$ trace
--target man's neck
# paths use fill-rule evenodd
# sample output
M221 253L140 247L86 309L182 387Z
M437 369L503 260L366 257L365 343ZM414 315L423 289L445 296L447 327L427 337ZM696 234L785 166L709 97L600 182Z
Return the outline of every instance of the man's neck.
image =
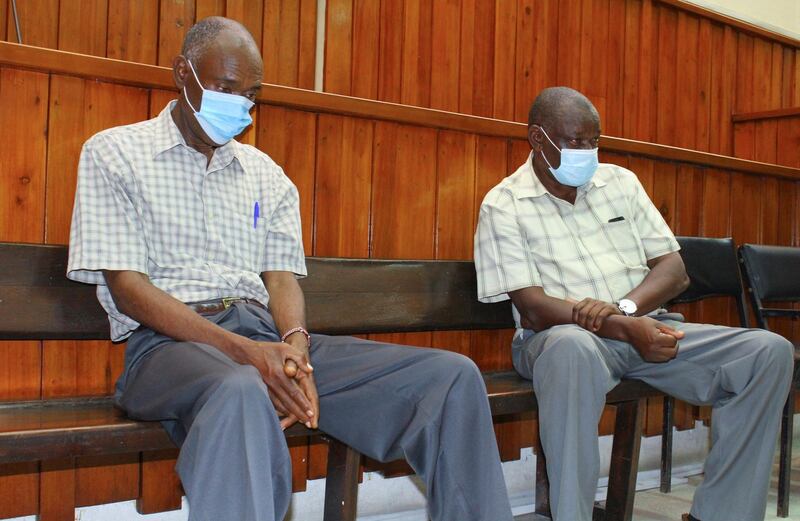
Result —
M209 165L217 147L211 146L200 139L192 130L188 120L189 116L180 108L180 101L178 101L171 111L171 116L174 122L185 141L187 145L206 156L207 160L207 166Z
M532 165L534 174L544 186L547 191L552 195L569 203L574 205L577 195L577 188L561 184L553 178L549 171L545 170L535 162L535 156L532 160Z

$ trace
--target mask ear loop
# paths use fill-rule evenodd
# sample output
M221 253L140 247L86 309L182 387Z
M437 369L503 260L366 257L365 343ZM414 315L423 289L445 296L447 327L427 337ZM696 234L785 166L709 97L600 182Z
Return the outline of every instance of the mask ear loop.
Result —
M193 75L196 81L200 88L204 91L205 89L200 82L198 77L193 66L192 62L187 58L186 60L189 65ZM186 90L186 86L184 84L183 91L186 102L195 113L199 112L194 107L190 101Z
M548 140L552 145L555 148L561 153L561 149L553 142L543 127L539 126L542 132ZM541 154L548 166L551 170L555 170L547 159L545 154L542 149Z

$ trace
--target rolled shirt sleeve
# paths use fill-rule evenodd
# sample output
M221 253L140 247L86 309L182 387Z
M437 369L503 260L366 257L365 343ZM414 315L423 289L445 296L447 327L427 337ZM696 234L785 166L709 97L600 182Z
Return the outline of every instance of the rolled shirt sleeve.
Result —
M300 277L307 275L302 237L302 231L299 206L299 193L294 184L288 182L287 187L277 206L268 221L265 248L267 252L261 271L289 271Z

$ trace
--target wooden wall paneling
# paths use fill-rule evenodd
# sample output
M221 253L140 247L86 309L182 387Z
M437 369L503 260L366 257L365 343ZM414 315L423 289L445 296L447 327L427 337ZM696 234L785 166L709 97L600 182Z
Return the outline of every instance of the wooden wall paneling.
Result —
M314 197L316 210L314 236L314 255L325 256L369 258L370 209L373 179L373 123L367 120L320 114L317 135L316 182ZM383 171L376 171L375 175L384 175ZM385 229L386 234L393 233ZM398 221L403 219L397 216Z
M562 0L559 4L558 38L557 57L557 79L558 85L567 86L578 89L580 80L581 27L581 17L577 14L582 12L582 0Z
M782 47L782 76L783 78L781 94L781 107L785 108L800 105L800 103L794 103L794 86L795 80L794 73L795 67L800 65L795 63L795 54L794 49L787 47ZM0 22L0 31L2 31L2 22Z
M776 157L776 163L794 167L800 167L800 117L794 117L792 118L782 118L777 121L777 131L776 140L777 144Z
M42 242L43 237L45 200L47 119L48 101L48 74L9 68L0 68L0 120L8 123L0 127L0 139L5 146L0 157L0 202L0 241ZM25 121L24 125L14 124Z
M299 33L298 70L298 74L296 86L305 89L314 89L315 85L316 49L317 27L317 0L300 0Z
M516 64L513 76L507 77L505 81L514 82L514 108L513 121L527 122L528 111L532 102L538 94L535 84L545 73L536 62L537 50L540 54L542 49L537 49L537 40L545 36L539 33L540 28L544 26L544 13L536 9L538 3L533 0L519 0L517 4L516 23L516 47L515 52ZM542 7L546 2L538 2ZM541 45L547 45L543 41Z
M648 92L646 85L642 85L640 77L642 69L646 67L649 62L640 60L640 53L649 46L643 44L643 30L647 24L642 13L645 0L641 2L631 2L625 1L624 58L622 66L623 74L623 95L624 109L622 113L622 130L621 135L630 138L639 139L638 131L639 117L638 111L639 107L638 99Z
M262 55L264 66L264 82L297 87L299 59L298 35L299 31L299 18L298 3L294 1L290 2L280 0L265 3L263 17L262 44Z
M493 84L494 88L493 97L493 117L499 119L514 120L515 89L516 67L516 50L517 2L501 0L495 0L494 59Z
M623 127L624 115L624 75L625 53L626 20L625 18L626 4L625 0L610 0L608 7L609 11L608 18L609 27L608 27L607 57L606 111L605 115L604 130L607 134L619 136L624 135Z
M784 78L783 50L783 46L776 42L770 42L772 54L770 77L770 89L769 104L771 109L785 108L782 102L784 93L784 84L790 82L791 78Z
M164 110L169 102L178 98L181 95L176 91L156 89L152 89L150 92L148 118L153 118L159 115L162 110Z
M39 463L34 461L29 463L17 463L0 465L0 489L4 491L0 497L0 516L4 519L37 514L39 503Z
M76 505L75 490L76 479L73 458L57 460L49 460L41 462L39 509L38 519L42 521L66 521L74 518Z
M352 80L351 95L364 98L376 99L378 94L379 54L380 46L380 16L381 2L372 0L354 0L353 17Z
M634 172L642 185L652 202L654 199L654 193L653 189L654 185L654 161L650 159L639 156L629 156L629 164L628 169Z
M175 470L177 455L177 450L166 450L141 453L141 463L140 494L136 501L137 512L141 514L147 514L180 509L181 505L182 491L179 478Z
M755 160L767 163L776 163L777 157L777 150L780 145L777 140L778 121L774 119L767 119L753 122L742 122L745 124L750 124L753 128L753 148L752 153Z
M464 0L464 19L462 19L462 54L460 104L460 111L490 118L493 114L494 97L495 65L494 49L495 33L495 16L496 6L495 2L480 0ZM470 2L475 8L470 11L465 7ZM471 44L467 43L467 39L471 40ZM471 48L471 53L465 50ZM467 21L468 16L472 21Z
M733 152L735 156L740 158L754 160L756 159L756 152L755 148L756 138L756 121L746 121L737 123L733 127Z
M242 0L227 0L226 5L226 17L236 20L243 24L251 34L256 42L261 48L263 24L264 1ZM291 23L281 29L291 33L297 34L297 22ZM199 18L194 19L199 21Z
M400 103L425 107L430 107L431 85L432 31L433 4L428 0L406 0L405 5L403 23L404 32L403 37L401 64L402 68Z
M460 17L460 28L458 77L458 112L474 114L473 109L475 83L474 79L477 75L478 62L481 58L476 59L475 54L477 41L475 27L476 23L481 23L476 20L476 0L461 0ZM481 34L482 39L492 41L494 37L493 31L490 35ZM483 2L484 5L489 5L493 7L493 3ZM480 48L485 49L486 45Z
M403 62L404 10L405 3L401 0L381 0L380 5L380 20L378 48L379 52L377 86L377 99L396 103L401 101L401 89L403 73Z
M326 23L324 77L324 91L333 93L350 95L353 63L353 0L331 0L327 2Z
M708 195L703 197L703 207L701 213L701 222L700 235L707 237L731 237L731 216L730 212L731 204L731 180L730 173L714 169L706 169L703 179L703 192ZM708 300L700 303L702 322L714 324L729 324L729 319L731 315L732 303L729 298Z
M185 34L195 21L195 0L160 0L159 26L158 37L158 65L170 67L174 57L179 54Z
M109 58L152 64L156 64L158 43L158 18L159 4L158 0L143 0L136 2L128 0L108 0L108 25L105 55Z
M581 41L580 42L580 76L579 89L586 94L592 100L598 111L602 120L607 120L607 106L608 68L610 50L609 45L609 0L583 0ZM600 48L603 52L597 52Z
M11 23L14 24L13 15L11 11L10 0L0 0L0 40L4 40L16 42L16 38L15 31L12 31L10 38L7 38L7 17L11 17Z
M675 73L677 62L677 39L679 14L674 10L663 5L659 8L658 29L658 69L657 73L658 85L656 100L657 111L655 115L657 124L656 128L655 141L663 144L676 145L676 118L682 102L677 97L677 77Z
M69 230L77 176L78 161L82 144L95 133L111 127L145 120L148 116L148 92L144 89L108 83L102 83L66 76L52 75L48 149L47 204L45 242L53 244L68 244Z
M772 90L772 48L771 43L760 38L753 38L753 54L752 79L751 106L753 111L776 109L780 106L771 104L774 96Z
M737 62L735 91L736 95L735 108L735 112L739 113L755 111L754 97L754 38L748 35L741 33L737 33Z
M713 42L711 21L701 18L699 22L697 56L697 89L694 103L695 107L694 124L696 134L692 149L708 151L710 147L711 117L711 83Z
M677 62L672 62L673 70L672 75L676 76L675 71L679 71L681 81L677 81L674 104L675 124L674 144L683 148L695 148L697 137L696 113L698 109L698 74L699 20L695 16L679 11L677 22ZM662 118L667 115L661 113L658 117Z
M67 51L100 56L106 56L109 0L81 0L83 1L59 2L59 13L58 48Z
M433 3L432 32L431 81L431 108L445 110L454 112L459 110L459 76L461 29L461 0L438 0Z
M258 105L259 124L257 130L257 147L268 154L284 171L298 189L300 200L300 208L304 247L306 254L311 255L313 251L315 180L315 161L317 116L313 113L293 110L275 106Z
M761 179L757 176L734 172L731 176L731 201L730 206L731 210L731 234L737 244L752 243L761 243L761 190L762 186ZM728 323L733 323L737 320L732 309ZM755 324L752 314L750 314L751 324Z
M210 16L226 16L226 6L227 0L195 0L195 21L199 21ZM266 8L267 8L275 2L266 2Z
M27 1L17 1L17 10L23 44L57 49L58 34L59 0L29 0ZM18 41L16 31L14 18L9 6L7 18L7 32L8 40L15 43Z

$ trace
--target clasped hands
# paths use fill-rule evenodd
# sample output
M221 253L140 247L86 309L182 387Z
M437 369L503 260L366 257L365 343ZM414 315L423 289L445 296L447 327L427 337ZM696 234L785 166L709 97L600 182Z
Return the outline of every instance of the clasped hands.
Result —
M274 407L281 417L281 426L284 430L299 420L310 428L317 428L319 416L319 400L307 349L302 349L285 342L265 342L253 341L246 349L245 362L255 367L259 372L269 391L269 395Z
M646 362L666 362L676 357L678 349L678 340L684 337L684 333L647 316L627 317L617 321L615 331L611 331L614 338L631 343ZM573 304L572 315L572 321L581 327L594 333L610 333L603 327L607 318L616 315L624 316L616 305L596 299L586 298L579 302L569 301Z

